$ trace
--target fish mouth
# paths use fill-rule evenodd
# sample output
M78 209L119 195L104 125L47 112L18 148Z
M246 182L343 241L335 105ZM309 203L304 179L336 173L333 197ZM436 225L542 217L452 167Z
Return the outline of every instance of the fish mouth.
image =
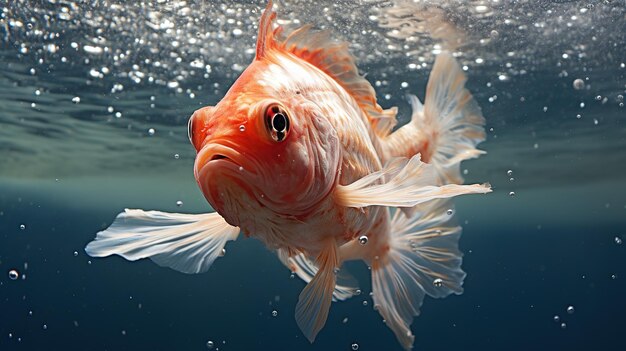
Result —
M209 161L210 162L218 160L224 160L222 159L231 160L228 157L220 154L214 154Z
M252 176L256 176L257 165L248 157L234 148L224 143L213 143L205 145L198 154L195 161L194 170L197 179L200 174L210 171L217 171L229 173L238 177L244 175L248 177Z

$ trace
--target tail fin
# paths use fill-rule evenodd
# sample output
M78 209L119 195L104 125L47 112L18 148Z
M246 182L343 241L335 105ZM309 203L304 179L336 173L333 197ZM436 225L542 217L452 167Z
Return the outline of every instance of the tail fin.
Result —
M98 233L95 239L86 246L85 250L91 257L103 257L115 254L119 255L128 260L133 261L144 258L150 258L159 265L169 267L184 273L198 273L207 271L216 258L223 254L223 249L227 241L236 239L239 233L239 228L228 225L218 213L196 214L183 214L127 209L119 214L109 228Z
M417 129L425 132L429 139L428 147L423 156L425 161L434 165L439 173L441 184L456 183L460 185L463 181L460 171L460 165L461 161L477 157L485 152L476 149L476 145L485 140L484 125L485 121L478 105L468 90L464 87L466 78L460 67L453 57L447 53L441 53L437 58L431 72L427 87L423 113L414 113L420 109L419 100L415 97L411 98L414 111L411 122L416 125Z
M406 217L402 211L396 210L392 219L389 251L372 262L372 280L374 304L403 347L408 350L412 348L414 337L410 328L414 316L418 316L425 295L437 298L446 297L452 293L462 294L462 285L465 274L461 269L462 254L458 249L458 242L462 228L448 223L452 216L447 213L451 205L450 201L436 200L419 206L414 217Z

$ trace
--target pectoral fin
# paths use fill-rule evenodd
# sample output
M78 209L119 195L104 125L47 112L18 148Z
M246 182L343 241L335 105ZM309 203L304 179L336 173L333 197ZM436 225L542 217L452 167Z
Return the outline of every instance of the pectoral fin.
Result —
M295 313L297 324L310 342L314 341L316 336L326 322L335 287L336 279L334 271L337 265L337 249L334 240L327 245L329 246L318 256L317 261L319 269L313 278L307 285L300 294Z
M239 228L229 225L218 213L196 214L184 214L128 209L119 214L109 228L98 233L95 239L86 246L85 250L91 257L103 257L115 254L119 255L128 260L133 261L144 258L150 258L159 265L169 267L184 273L198 273L207 271L216 258L220 256L227 241L236 239L239 233Z
M441 198L448 198L465 194L489 193L491 189L488 184L459 185L453 184L437 186L436 172L432 165L421 162L419 153L409 159L403 158L392 159L383 170L372 173L348 185L337 187L336 200L339 205L350 207L384 206L401 207L412 207L431 200Z

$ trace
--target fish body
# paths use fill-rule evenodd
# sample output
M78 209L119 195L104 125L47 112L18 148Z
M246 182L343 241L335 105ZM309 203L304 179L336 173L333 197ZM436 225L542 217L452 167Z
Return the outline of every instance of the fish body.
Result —
M240 231L263 242L268 248L276 251L280 260L307 283L296 306L296 321L311 343L325 323L332 300L343 300L357 293L358 284L341 266L347 260L363 260L372 268L373 300L379 311L404 348L412 348L414 338L409 325L418 312L424 296L440 297L462 292L461 254L458 250L459 227L452 223L450 198L458 195L490 192L489 185L461 185L459 162L482 154L474 147L484 139L483 119L478 107L464 86L465 77L452 57L446 54L438 56L428 83L425 105L412 96L413 115L410 122L394 131L396 108L384 110L377 104L374 89L359 73L346 44L332 40L328 32L316 32L307 25L284 36L282 27L274 27L275 14L270 1L261 19L255 59L217 105L204 107L193 114L189 123L189 138L197 151L194 172L199 188L216 212L196 215L170 214L156 211L126 210L85 249L90 255L98 257L117 254L131 260L149 257L159 264L188 273L204 272L220 256L227 241L236 239Z

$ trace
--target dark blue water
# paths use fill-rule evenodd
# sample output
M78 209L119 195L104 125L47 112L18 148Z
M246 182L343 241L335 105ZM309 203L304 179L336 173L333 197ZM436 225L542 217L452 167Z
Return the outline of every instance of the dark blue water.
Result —
M227 253L206 273L188 276L147 261L128 262L119 257L92 260L82 249L126 207L195 213L210 211L194 181L192 171L194 152L186 137L186 119L196 108L217 102L252 57L254 27L262 8L257 2L158 2L127 4L123 2L15 1L0 7L0 350L207 350L208 340L219 350L350 350L355 342L361 350L401 350L398 343L372 306L367 266L352 261L347 267L360 280L361 295L332 304L328 321L312 345L295 324L294 308L303 285L258 241L241 237L227 245ZM450 2L411 10L414 15L438 8L467 40L458 49L460 64L468 66L468 86L482 106L487 122L488 140L479 146L488 154L462 165L467 183L490 182L495 189L491 195L458 199L456 216L464 231L459 245L464 253L465 293L439 300L427 298L412 326L416 350L480 349L485 350L625 350L626 262L626 230L626 110L623 105L626 86L624 2L543 3L540 8L523 3ZM400 106L401 121L408 121L406 91L422 96L438 40L418 31L409 39L379 27L395 15L383 9L404 7L403 2L328 3L324 12L301 0L281 8L284 18L316 23L351 41L359 66L376 87L382 106ZM578 77L586 83L580 91L572 86ZM17 280L8 277L11 269L20 272ZM424 61L426 67L407 66Z

